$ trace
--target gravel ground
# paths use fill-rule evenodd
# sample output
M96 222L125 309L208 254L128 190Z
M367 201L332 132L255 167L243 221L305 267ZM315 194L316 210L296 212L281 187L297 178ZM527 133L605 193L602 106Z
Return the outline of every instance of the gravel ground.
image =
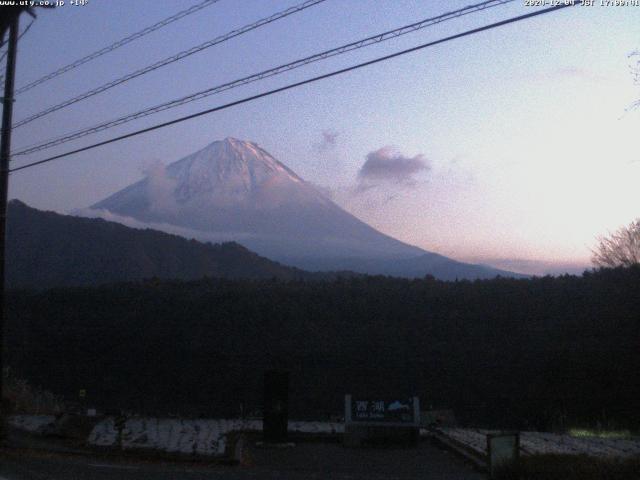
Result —
M11 450L0 451L0 480L96 480L109 479L128 480L138 479L161 480L205 480L274 479L291 480L314 479L360 480L397 479L479 480L486 478L448 452L441 450L429 442L422 442L417 448L399 449L384 448L374 449L348 449L337 443L303 443L290 448L262 448L255 445L255 441L247 441L243 465L233 467L151 462L116 461L79 456L58 455Z

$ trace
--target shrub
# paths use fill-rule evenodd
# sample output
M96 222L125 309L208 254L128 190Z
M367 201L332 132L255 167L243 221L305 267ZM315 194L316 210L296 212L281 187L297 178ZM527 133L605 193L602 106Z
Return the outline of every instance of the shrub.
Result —
M55 415L61 413L65 410L65 405L61 397L55 395L49 391L30 385L26 380L15 377L8 367L3 370L3 390L2 401L4 406L3 410L9 413L31 414L38 415Z
M558 479L569 480L638 480L640 473L640 457L624 459L612 458L599 458L582 455L578 456L570 455L534 455L520 458L519 480L554 480Z

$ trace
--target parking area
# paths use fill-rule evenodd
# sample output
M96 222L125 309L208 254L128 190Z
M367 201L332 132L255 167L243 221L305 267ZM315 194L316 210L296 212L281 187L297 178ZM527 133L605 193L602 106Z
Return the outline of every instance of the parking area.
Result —
M432 479L445 480L480 480L486 477L452 454L427 441L423 441L416 448L346 448L338 443L299 443L292 447L278 448L264 448L257 445L255 439L246 441L242 464L235 466L209 465L198 463L178 463L151 461L122 460L44 453L40 451L27 452L8 449L0 452L0 478L8 480L85 480L115 479L130 480L142 478L152 480L209 480L274 479L291 480L314 479L359 480L371 479L416 480Z
M464 480L485 479L485 475L474 470L472 466L464 462L458 457L427 440L421 442L415 448L346 448L339 443L300 443L288 448L265 448L258 446L253 442L248 442L248 447L244 457L245 469L274 473L285 479L312 478L357 479L425 479Z

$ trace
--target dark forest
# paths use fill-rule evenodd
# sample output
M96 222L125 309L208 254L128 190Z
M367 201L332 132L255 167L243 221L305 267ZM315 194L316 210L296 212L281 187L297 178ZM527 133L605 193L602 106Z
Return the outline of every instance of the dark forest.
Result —
M86 403L107 411L122 410L144 414L229 417L260 408L264 370L276 367L290 371L290 411L293 418L323 418L341 413L345 392L384 396L419 395L423 408L452 408L462 422L468 425L546 430L595 425L640 428L640 267L585 272L583 276L444 282L429 277L418 280L377 277L341 278L331 281L235 280L204 279L190 282L152 280L96 287L12 291L8 298L7 363L27 380L77 402L79 389L87 390Z

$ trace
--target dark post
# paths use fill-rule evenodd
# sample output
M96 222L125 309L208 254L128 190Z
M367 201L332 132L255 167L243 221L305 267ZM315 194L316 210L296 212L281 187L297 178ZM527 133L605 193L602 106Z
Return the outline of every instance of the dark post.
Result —
M4 95L2 99L3 106L2 125L0 141L0 435L5 435L3 430L5 418L5 414L2 397L3 387L3 369L5 314L5 238L8 192L8 183L12 118L15 68L17 48L19 20L19 11L10 19L9 28L9 39L7 57Z
M289 376L287 371L281 371L272 370L265 372L264 393L264 399L263 438L265 443L284 443L287 441L288 419L288 388Z
M490 479L505 478L515 479L519 478L519 461L520 439L520 433L517 431L513 432L506 432L487 434L487 466Z

